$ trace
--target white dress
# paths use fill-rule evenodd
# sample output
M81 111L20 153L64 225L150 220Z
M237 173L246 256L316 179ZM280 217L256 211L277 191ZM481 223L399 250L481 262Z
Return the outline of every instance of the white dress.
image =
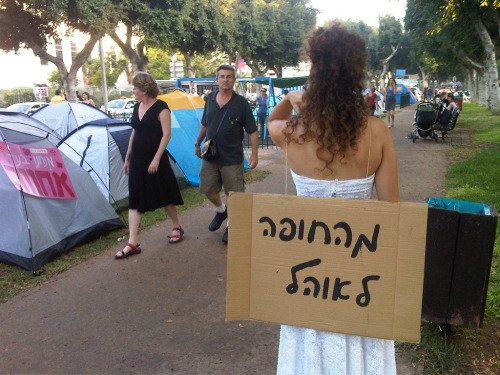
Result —
M282 325L281 328L277 371L277 375L387 375L396 374L394 341L326 332L307 328ZM298 196L327 197L370 199L372 195L375 174L366 178L342 181L336 180L317 180L298 175L291 171L293 179L295 183Z

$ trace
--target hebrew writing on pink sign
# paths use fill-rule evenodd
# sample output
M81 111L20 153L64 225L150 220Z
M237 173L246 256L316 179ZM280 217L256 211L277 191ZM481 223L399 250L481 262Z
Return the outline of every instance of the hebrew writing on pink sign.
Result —
M6 142L0 142L0 162L7 175L16 188L28 194L44 198L65 199L75 199L76 195L59 150L55 148L29 147Z

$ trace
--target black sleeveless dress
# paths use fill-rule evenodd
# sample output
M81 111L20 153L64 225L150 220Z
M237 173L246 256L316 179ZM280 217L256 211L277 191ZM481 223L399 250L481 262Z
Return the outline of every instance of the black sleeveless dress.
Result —
M158 99L146 112L140 121L138 113L139 103L135 105L131 120L131 124L135 132L132 144L132 153L129 166L129 209L136 209L141 213L148 211L152 211L171 204L176 205L183 205L184 203L174 174L170 164L167 151L165 151L161 157L157 173L153 174L148 174L148 168L158 149L163 135L161 124L158 117L160 113L163 109L168 109L168 104Z

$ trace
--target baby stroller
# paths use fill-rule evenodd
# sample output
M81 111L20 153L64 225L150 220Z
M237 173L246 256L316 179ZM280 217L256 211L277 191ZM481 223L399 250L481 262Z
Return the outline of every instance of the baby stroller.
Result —
M418 104L414 115L415 120L413 124L414 127L412 131L410 132L409 137L414 144L416 139L435 139L438 137L434 131L433 126L436 119L436 110L433 104L425 101Z

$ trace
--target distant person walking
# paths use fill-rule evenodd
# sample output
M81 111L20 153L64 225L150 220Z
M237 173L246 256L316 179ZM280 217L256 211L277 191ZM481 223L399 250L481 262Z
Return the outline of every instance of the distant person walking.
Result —
M370 91L367 95L366 93L366 102L370 110L372 116L373 116L375 112L378 105L377 103L378 99L378 96L375 91L375 87L372 86L370 87Z
M236 80L234 67L227 65L220 65L216 72L216 80L220 90L210 93L207 97L199 133L195 143L195 155L202 158L201 142L205 139L216 142L215 153L210 159L203 159L200 174L200 193L205 194L208 199L216 208L216 214L209 226L210 231L217 231L227 217L227 208L221 198L220 193L223 186L227 196L231 192L244 192L243 145L244 131L249 134L252 150L248 163L251 170L258 165L258 138L255 120L247 100L233 90ZM223 243L228 242L228 222L222 238Z
M395 106L396 102L397 85L394 78L390 78L387 86L385 90L385 108L387 112L387 121L388 127L394 127Z
M131 134L123 168L124 173L129 175L129 239L124 248L115 255L115 259L122 259L141 252L141 248L138 242L138 229L143 214L148 211L153 211L162 206L172 220L174 227L169 238L169 243L177 243L181 241L184 231L180 224L175 206L184 204L175 176L170 165L169 159L165 150L171 139L171 115L168 105L163 101L156 99L159 92L155 79L149 74L140 72L133 79L133 91L135 99L139 101L134 107L131 123L133 129Z
M266 130L266 123L268 115L269 102L269 98L267 95L267 89L263 88L260 91L260 95L255 99L249 99L250 102L257 102L258 104L257 118L259 123L260 137L262 139L264 139Z

